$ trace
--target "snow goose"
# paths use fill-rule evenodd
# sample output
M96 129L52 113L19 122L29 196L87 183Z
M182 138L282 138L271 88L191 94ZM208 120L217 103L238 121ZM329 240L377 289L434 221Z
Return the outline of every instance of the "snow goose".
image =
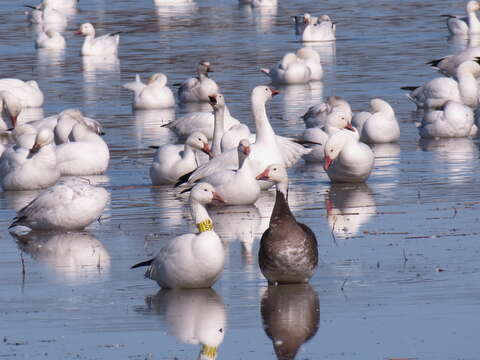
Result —
M72 129L70 136L70 142L62 144L56 147L57 165L62 175L70 175L75 176L104 174L108 166L110 156L108 146L100 136L82 124L77 123Z
M326 102L315 105L310 107L307 111L302 117L306 127L309 128L318 126L320 127L324 126L327 122L329 116L340 116L345 118L344 120L350 123L352 118L352 113L351 108L348 102L344 99L338 96L328 96Z
M66 42L64 37L57 31L53 29L48 29L45 31L43 31L38 34L36 40L36 44L35 42L37 48L56 49L64 49L66 46Z
M39 87L37 82L33 80L27 81L23 81L18 79L10 78L4 78L0 80L0 91L7 91L16 97L17 97L20 102L22 107L39 107L43 106L44 96L42 92Z
M155 295L146 297L145 301L149 310L161 314L165 319L167 326L167 332L173 335L180 341L189 344L201 344L200 355L195 359L202 360L216 360L218 348L222 342L227 329L227 309L221 297L211 288L205 289L161 290Z
M261 71L267 75L271 80L273 84L304 84L309 82L311 75L311 71L309 67L293 53L286 53L283 57L275 66L270 69L262 68Z
M111 33L95 38L95 30L94 26L90 23L83 23L80 27L74 34L85 36L85 40L82 47L81 52L82 56L112 56L116 57L118 53L119 33Z
M181 102L208 102L209 100L208 95L219 93L219 88L215 81L209 78L208 73L213 71L211 65L209 61L202 60L198 65L197 70L197 77L186 79L180 86L178 90L178 95Z
M367 180L373 168L374 162L374 156L372 150L365 144L359 141L359 132L355 129L351 130L347 129L343 129L332 135L325 145L325 159L324 168L332 183L343 182L349 183L352 182L363 182Z
M56 29L60 30L66 28L68 21L66 15L51 4L52 0L44 0L39 6L24 5L33 10L31 12L27 13L29 22L33 24L37 24L45 26L50 25L48 26L54 25Z
M130 82L123 85L123 87L134 92L133 105L133 109L157 109L175 107L175 99L173 93L167 85L168 80L167 76L161 73L157 73L150 76L146 84L142 82L139 75L137 74L135 82Z
M444 77L438 77L420 86L412 87L402 87L403 90L408 90L411 92L406 96L420 108L441 108L446 101L451 100L464 104L473 108L477 107L478 103L478 89L477 78L480 77L480 69L479 60L474 61L467 61L458 66L456 73L456 79Z
M21 225L28 227L33 230L79 230L84 228L100 217L107 203L109 196L108 192L104 188L92 186L86 180L73 178L61 182L43 191L30 203L18 212L9 228Z
M303 61L310 69L310 81L318 81L322 79L323 75L323 70L319 53L310 47L304 47L296 51L297 57Z
M280 164L272 164L256 177L259 180L275 181L276 187L276 195L275 204L271 214L269 227L261 236L258 258L260 269L270 285L286 283L306 283L313 274L318 263L318 254L317 241L315 235L309 227L301 223L297 222L288 205L288 175L285 167Z
M22 111L22 106L21 102L18 98L8 91L2 90L4 91L0 91L0 109L1 113L0 118L0 130L7 130L11 128L15 128L17 123L17 119ZM10 127L4 118L9 118L11 126Z
M474 61L475 59L480 57L480 47L476 46L474 47L470 47L464 50L457 54L453 55L449 55L445 57L426 62L434 68L438 70L443 74L447 76L455 76L456 71L458 66L462 63L468 61Z
M11 148L11 151L5 151L0 159L0 179L3 190L14 190L18 191L25 190L33 190L45 188L51 186L59 179L60 175L59 171L56 166L56 159L53 141L54 136L51 130L46 127L40 130L36 136L34 144L31 149L28 149L17 145Z
M287 138L276 136L268 118L265 105L278 91L272 89L266 86L258 86L253 89L251 97L253 118L254 118L256 129L256 136L255 143L252 144L249 158L251 162L254 173L258 173L271 163L282 163L287 167L291 167L304 155L311 151ZM191 184L205 177L226 169L235 170L239 168L237 150L232 149L212 159L208 162L200 166L189 178L188 183ZM270 187L272 183L262 183L262 190Z
M455 35L463 35L476 34L480 33L480 22L475 12L480 10L480 3L477 1L468 1L466 7L467 17L460 17L452 15L442 15L447 17L447 26L450 34Z
M393 109L387 102L378 98L370 100L370 112L360 112L355 114L352 120L352 125L355 126L360 134L360 141L370 144L375 144L397 142L400 136L400 128Z
M144 276L155 281L163 288L207 288L212 286L217 280L222 272L225 260L225 251L221 240L213 229L213 223L206 210L205 205L215 200L223 201L211 185L206 183L198 183L191 191L189 200L192 217L200 233L195 234L191 233L173 238L166 246L162 248L154 258L137 264L131 267L149 266Z
M248 126L240 123L230 126L228 130L225 130L225 121L226 107L224 97L222 94L214 94L209 96L209 102L213 109L214 113L214 130L212 142L212 153L213 157L220 155L221 153L237 147L241 139L248 139L251 135Z
M256 174L252 169L249 157L250 151L250 143L247 139L243 139L239 142L237 151L238 155L239 166L238 170L224 170L202 179L214 186L217 192L224 200L225 204L230 205L250 205L256 202L259 198L261 189L259 183L255 178Z
M310 42L333 41L336 39L335 33L336 27L335 23L333 23L328 15L324 15L320 16L315 24L315 19L311 17L307 18L304 17L305 25L301 34L301 38L303 42Z
M295 35L300 35L304 32L303 31L309 22L316 24L318 23L318 17L313 16L308 13L304 13L306 14L293 16L292 17L294 21Z
M156 152L150 170L150 177L153 185L171 184L175 184L180 177L195 170L198 166L198 161L196 155L196 151L202 151L210 155L211 153L207 138L201 132L193 132L187 139L184 145L168 144L159 147Z
M431 110L425 113L421 124L418 128L419 134L422 138L441 138L466 137L472 135L472 127L476 127L474 124L474 114L472 109L465 105L452 101L447 101L443 107L443 109L437 110Z
M294 359L299 351L300 347L317 333L319 327L320 315L320 308L319 297L315 290L308 284L291 284L287 285L269 286L266 290L262 297L261 304L261 315L265 332L272 342L277 358L281 360Z

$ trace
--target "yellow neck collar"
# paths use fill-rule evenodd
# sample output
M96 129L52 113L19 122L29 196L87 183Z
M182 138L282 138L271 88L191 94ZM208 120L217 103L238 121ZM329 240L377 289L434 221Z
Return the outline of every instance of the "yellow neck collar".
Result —
M211 219L207 219L197 224L196 224L198 229L200 233L213 230L213 223Z
M210 359L215 359L217 354L217 347L205 345L204 344L201 351L201 355L206 357Z

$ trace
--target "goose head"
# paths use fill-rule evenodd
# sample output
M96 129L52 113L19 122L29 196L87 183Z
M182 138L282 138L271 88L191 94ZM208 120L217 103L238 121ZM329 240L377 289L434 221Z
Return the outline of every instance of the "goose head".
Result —
M468 1L468 2L466 6L467 12L472 12L480 10L480 3L477 1Z
M148 85L153 83L157 83L163 86L164 86L167 84L168 80L167 76L161 73L155 73L150 76L147 82Z
M208 73L213 71L212 67L209 61L203 60L198 64L197 71L197 73L200 75L204 75L208 77Z
M222 94L218 93L219 94L213 94L208 96L209 100L209 103L212 107L214 111L219 109L220 108L225 107L225 102L224 98Z
M296 54L298 58L305 60L311 60L320 63L320 56L317 51L309 47L304 47L300 49L299 49Z
M287 182L288 182L288 174L286 169L284 165L280 164L270 164L264 171L258 175L256 177L257 180L263 180L272 181L276 183Z
M322 22L331 22L331 17L330 19L329 15L323 14L325 15L321 15L319 18L319 22L321 23Z
M288 53L286 54L285 54L281 61L280 66L281 68L285 70L293 63L297 62L298 60L297 56L293 53Z
M22 110L22 106L20 100L16 96L11 93L7 91L0 91L0 100L1 110L5 110L10 117L11 122L14 129L17 122L18 117Z
M200 132L195 132L188 136L188 137L185 143L185 145L186 145L194 149L199 150L211 156L211 149L209 145L207 137L202 133Z
M242 139L239 143L237 148L239 161L239 168L242 167L245 160L249 155L251 151L250 145L250 141L247 139Z
M326 122L326 125L334 127L340 129L348 129L353 131L354 129L351 123L351 113L345 113L343 110L340 109L333 111L328 115Z
M78 35L91 36L95 36L95 31L94 26L90 23L83 23L80 27L80 28L74 33Z
M30 150L28 157L30 158L36 153L37 153L45 146L52 144L52 143L54 139L54 135L50 128L41 128L38 132L34 144Z
M476 78L480 77L480 58L478 57L474 59L476 60L466 61L462 63L457 67L456 74L457 78L458 78L464 74L470 73Z
M267 86L258 86L253 89L252 94L252 99L256 99L260 100L265 103L269 100L280 92Z
M213 186L209 183L201 182L196 185L191 189L190 196L190 202L194 201L203 205L209 204L214 200L221 201L219 202L224 202L223 198L218 194Z
M357 130L352 127L353 130L348 129L343 129L337 132L331 136L328 140L325 145L324 152L324 168L326 171L340 154L346 144L351 141L354 140L358 141L359 135Z
M392 115L394 114L393 108L385 101L379 98L375 98L370 101L370 112L372 113L381 112L388 113Z

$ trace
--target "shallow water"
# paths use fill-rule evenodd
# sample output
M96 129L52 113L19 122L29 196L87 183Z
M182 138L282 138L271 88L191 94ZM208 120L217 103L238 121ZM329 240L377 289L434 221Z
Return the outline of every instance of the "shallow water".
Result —
M66 34L68 49L59 53L34 50L34 29L28 26L19 2L0 2L0 76L37 80L45 94L45 116L74 106L104 123L112 157L108 174L93 180L109 189L112 198L99 223L92 224L85 232L14 239L6 230L17 210L30 201L36 193L0 193L0 287L1 358L24 359L50 358L111 359L192 359L200 354L202 337L220 327L218 359L274 359L276 355L269 336L275 337L278 359L289 359L300 345L296 359L376 359L399 358L434 359L476 359L480 309L479 220L480 197L478 140L420 141L413 122L422 118L398 87L417 84L437 75L423 63L466 47L463 41L449 39L441 14L465 11L457 1L321 1L281 1L275 9L240 7L235 0L198 0L195 6L156 6L149 0L119 1L81 0L81 10L70 19ZM376 166L366 185L331 186L321 167L301 163L290 170L290 204L299 220L311 226L319 240L321 263L309 287L268 289L256 261L259 238L268 224L274 194L265 192L255 206L211 209L216 229L225 242L228 259L224 273L212 290L173 292L161 291L138 270L129 270L129 266L154 254L170 237L192 229L185 197L169 187L150 187L148 169L153 153L147 146L174 141L174 137L158 125L174 117L170 112L132 112L130 93L119 86L140 73L144 78L154 72L166 72L172 85L191 75L199 58L211 59L215 74L233 114L251 125L249 94L253 87L267 80L257 69L273 65L286 52L298 49L290 16L307 11L316 14L328 13L337 23L337 44L316 45L325 68L325 81L307 86L286 87L267 107L277 133L294 136L304 131L300 117L307 108L333 93L347 98L355 110L365 109L370 98L380 96L391 103L401 124L402 137L398 145L376 146ZM87 20L96 24L99 33L122 30L119 60L95 61L78 56L82 41L72 31Z

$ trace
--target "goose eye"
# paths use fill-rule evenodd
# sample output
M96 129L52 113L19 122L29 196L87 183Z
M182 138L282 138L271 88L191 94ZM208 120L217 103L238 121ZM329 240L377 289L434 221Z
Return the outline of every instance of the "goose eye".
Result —
M203 190L206 192L209 190L205 189Z

